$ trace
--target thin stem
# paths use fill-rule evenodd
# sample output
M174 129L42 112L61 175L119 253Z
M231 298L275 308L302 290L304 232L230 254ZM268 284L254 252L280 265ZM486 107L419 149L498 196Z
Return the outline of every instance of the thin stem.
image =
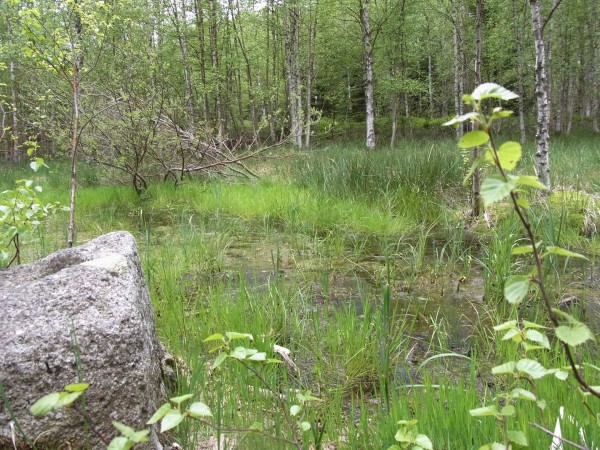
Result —
M514 209L526 231L527 236L531 244L536 267L536 275L530 280L539 286L542 299L550 319L555 329L560 325L544 283L543 274L542 257L536 243L532 228L527 218L527 211L518 204L518 193L511 189L510 196ZM567 343L560 341L568 360L574 376L582 389L600 399L600 393L593 389L584 379L580 370L579 370L571 349ZM490 138L489 145L492 152L495 164L503 178L508 182L508 177L501 166L491 130L491 127L487 126L486 131Z
M551 431L537 424L532 422L528 422L528 424L534 427L539 429L545 433L553 437L554 438L561 440L560 441L573 447L580 450L590 450L589 447L583 446L576 443L567 439L562 437L555 434Z

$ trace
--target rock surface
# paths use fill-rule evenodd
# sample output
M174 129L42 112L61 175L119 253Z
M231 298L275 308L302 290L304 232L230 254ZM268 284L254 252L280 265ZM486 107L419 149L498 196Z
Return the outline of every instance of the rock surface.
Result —
M85 407L93 425L105 439L110 440L118 434L110 422L116 420L138 430L146 428L145 423L163 401L161 366L162 349L155 332L153 311L133 235L126 232L114 232L102 236L82 246L57 252L39 261L0 272L0 377L7 400L22 428L31 440L36 440L37 449L81 448L85 440L83 416L73 408L65 408L41 417L33 417L28 409L36 400L49 393L61 391L65 385L78 382L78 358L83 381L90 384L85 397ZM13 448L10 415L0 396L0 448ZM137 448L149 449L162 448L153 430L151 442ZM90 439L92 449L107 448L92 432ZM19 448L28 448L21 438Z

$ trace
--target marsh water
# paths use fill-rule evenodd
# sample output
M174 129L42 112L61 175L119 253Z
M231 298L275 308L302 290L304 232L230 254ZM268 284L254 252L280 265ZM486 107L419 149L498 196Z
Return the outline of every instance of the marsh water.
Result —
M386 287L389 287L391 308L398 320L411 321L411 334L424 337L431 334L433 328L440 327L447 336L449 350L464 354L468 351L469 339L478 325L492 322L489 311L495 300L486 298L486 281L497 276L477 244L463 241L457 243L428 236L396 247L395 251L381 254L377 248L364 245L351 249L329 247L317 238L299 243L288 237L265 238L259 235L229 236L218 277L229 280L234 290L238 279L243 277L246 285L256 289L266 289L270 284L279 283L296 286L310 299L315 308L353 306L360 314L365 302L376 303L381 302ZM559 264L549 273L548 280L554 279L550 284L555 302L580 314L596 333L600 329L600 268L592 262L579 263L572 260L570 264Z

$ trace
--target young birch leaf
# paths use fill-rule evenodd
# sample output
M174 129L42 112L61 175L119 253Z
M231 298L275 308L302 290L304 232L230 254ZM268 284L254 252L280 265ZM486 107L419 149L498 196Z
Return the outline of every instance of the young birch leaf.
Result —
M473 91L472 96L474 99L479 101L486 98L494 98L506 101L512 100L518 98L518 95L511 91L495 83L488 82L480 85Z
M422 434L418 434L415 438L414 443L423 449L428 450L433 450L433 446L431 441L428 436Z
M527 390L520 388L516 388L512 390L511 395L514 398L531 401L535 401L536 400L536 396L531 392Z
M571 346L577 346L589 340L595 341L594 335L588 327L584 324L580 322L577 322L570 325L562 325L556 328L555 331L556 336L563 342Z
M311 428L311 424L309 422L305 421L304 421L300 423L301 430L305 432L310 430Z
M220 366L227 358L229 356L228 354L223 352L218 355L212 365L212 368L213 370Z
M507 436L510 441L515 443L521 446L526 447L528 446L528 440L525 434L521 431L518 431L511 430L507 431Z
M63 392L60 393L60 398L55 407L55 409L59 409L58 408L71 406L73 402L83 394L83 390L78 392L73 392L69 393Z
M494 331L502 331L511 329L515 328L517 324L517 320L511 320L509 321L508 321L493 327Z
M501 340L508 340L512 339L516 342L520 342L522 341L520 329L516 328L514 328L509 330L502 336ZM514 339L515 337L519 337L518 339Z
M531 378L536 379L541 378L547 374L546 369L537 361L529 359L520 359L516 365L516 369L520 372L530 376Z
M115 438L108 444L107 450L128 450L132 448L136 444L133 442L128 440L125 436L119 436Z
M170 398L170 401L178 405L179 405L186 400L187 400L193 397L193 395L191 394L186 394L181 396Z
M489 140L489 135L485 131L478 130L472 131L465 134L461 137L458 143L459 147L466 149L480 146L487 143Z
M524 246L520 246L514 247L511 251L511 255L518 255L532 253L533 251L533 246L531 245L528 245Z
M536 176L532 176L522 175L517 178L517 184L520 185L524 185L542 190L547 190L547 187L540 182Z
M208 405L202 402L194 402L189 406L188 411L190 416L195 417L211 417L212 413Z
M76 384L70 384L66 386L65 386L64 390L70 392L83 392L88 389L89 385L90 384L84 383L78 383Z
M508 277L505 283L504 290L504 296L507 301L512 304L519 304L527 294L529 290L530 284L530 277L519 275Z
M583 259L589 259L583 255L565 249L560 247L552 246L547 246L544 251L544 255L549 254L556 254L560 256L571 257Z
M457 116L446 122L441 125L444 126L448 126L457 125L463 122L470 120L476 120L479 118L479 114L475 112L470 112L463 115Z
M499 161L502 168L506 170L511 170L515 168L522 155L522 149L520 144L513 141L509 141L504 143L499 147L498 152Z
M500 175L491 175L482 181L481 190L481 196L485 206L487 206L493 203L501 200L510 194L510 193L515 187L515 183L510 179L506 180Z
M46 395L35 402L30 408L30 412L35 416L40 415L44 415L54 410L60 400L60 393L52 393Z
M498 416L498 412L497 407L496 405L492 405L490 406L482 407L470 410L469 411L470 415L475 417L486 416Z
M515 361L511 361L506 363L505 363L495 367L491 370L492 374L511 374L515 371L516 365Z
M248 360L253 361L266 361L266 353L264 352L258 352L248 358Z
M168 412L172 410L172 407L170 403L164 403L153 415L147 423L146 421L146 425L151 425L157 422L163 418Z
M183 420L185 416L178 410L171 410L164 416L161 422L161 433L176 427Z
M500 414L502 416L508 416L512 417L513 416L516 414L516 410L514 406L512 405L506 405L501 409Z
M290 413L292 416L296 416L301 410L302 409L301 406L295 404L290 407Z
M214 334L213 334L203 340L203 342L208 342L217 340L224 341L224 337L222 334L218 333Z
M550 350L550 346L548 338L543 334L536 330L530 329L529 329L525 331L525 338L533 342L537 343L543 347Z
M226 332L225 334L229 340L244 339L248 339L251 341L255 340L254 339L252 334L235 332Z

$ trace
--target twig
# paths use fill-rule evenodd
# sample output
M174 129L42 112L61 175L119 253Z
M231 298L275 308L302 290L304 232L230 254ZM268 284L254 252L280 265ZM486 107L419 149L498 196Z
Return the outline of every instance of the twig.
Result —
M558 439L566 444L570 445L577 449L582 450L590 450L590 448L576 443L555 434L551 431L535 423L529 422L528 423L528 424L534 427L539 429L550 436L554 438Z

